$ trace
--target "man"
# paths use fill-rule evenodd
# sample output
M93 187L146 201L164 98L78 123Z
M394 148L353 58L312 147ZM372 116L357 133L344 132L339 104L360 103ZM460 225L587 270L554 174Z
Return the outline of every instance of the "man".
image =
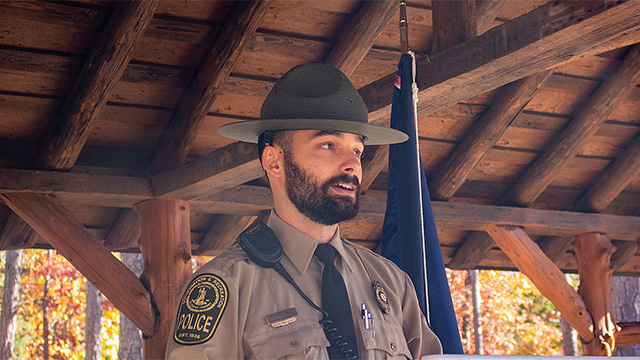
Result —
M417 358L442 352L439 341L428 326L418 304L415 292L409 277L391 262L369 250L341 239L338 223L356 216L362 175L361 158L365 145L404 142L408 136L399 131L367 123L367 108L347 77L337 69L325 64L309 64L293 68L277 81L262 106L260 119L226 125L218 130L220 134L238 140L259 143L261 162L269 181L273 198L273 208L267 224L280 241L285 252L280 262L300 289L301 294L274 269L259 267L237 243L197 271L189 282L180 303L167 349L167 358L274 359L284 358L331 359Z

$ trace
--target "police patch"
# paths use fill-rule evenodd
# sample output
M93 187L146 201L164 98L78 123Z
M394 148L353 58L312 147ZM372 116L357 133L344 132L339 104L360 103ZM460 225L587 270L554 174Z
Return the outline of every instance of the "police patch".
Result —
M202 274L193 279L188 286L180 301L176 322L174 334L174 339L177 343L185 345L194 345L203 343L209 340L213 335L218 325L227 304L228 298L228 288L224 281L217 276L210 274Z

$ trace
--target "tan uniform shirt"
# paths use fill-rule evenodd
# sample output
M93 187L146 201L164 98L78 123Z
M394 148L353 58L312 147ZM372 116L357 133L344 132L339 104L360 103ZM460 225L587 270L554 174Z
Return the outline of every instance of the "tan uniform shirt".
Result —
M184 295L168 341L167 359L327 359L328 341L319 322L323 315L311 307L275 270L262 268L250 261L242 249L236 244L197 271L192 277L185 293L191 295L191 302L202 304L200 307L193 305L187 310ZM360 359L393 359L418 358L424 355L441 353L440 342L429 327L419 307L415 291L409 277L390 261L365 248L342 240L338 230L330 243L338 251L336 266L343 276L350 300ZM322 265L314 254L317 242L285 222L272 212L268 224L282 243L285 254L281 262L307 296L316 304L321 306L321 287ZM371 284L376 280L380 282L388 298L389 312L385 314L378 304ZM368 330L361 316L362 303L373 316ZM208 297L196 291L199 281L208 291ZM198 344L182 345L178 341L192 343L188 336L202 337L192 341ZM290 315L291 309L295 309L295 321ZM211 308L212 301L222 312ZM269 315L272 326L265 320ZM278 325L277 320L286 320Z

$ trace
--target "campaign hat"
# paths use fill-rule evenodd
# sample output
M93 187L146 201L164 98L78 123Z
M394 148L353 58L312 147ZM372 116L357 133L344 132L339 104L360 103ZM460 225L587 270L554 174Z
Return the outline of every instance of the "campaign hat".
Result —
M262 105L259 119L226 124L218 128L218 133L232 139L256 144L260 135L267 131L290 130L321 130L353 133L363 136L366 145L378 145L404 142L408 137L404 132L386 127L368 123L368 109L358 92L345 74L331 65L320 63L312 63L295 67L284 74L273 86Z

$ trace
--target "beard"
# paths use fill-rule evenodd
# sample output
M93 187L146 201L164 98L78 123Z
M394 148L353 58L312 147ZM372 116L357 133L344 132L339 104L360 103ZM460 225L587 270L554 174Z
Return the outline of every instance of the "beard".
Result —
M358 178L352 175L344 174L335 176L322 183L320 183L310 174L301 168L293 159L290 152L285 152L286 191L290 200L301 213L314 222L325 225L333 225L343 221L352 219L357 215L359 204L359 191L360 187ZM339 182L352 183L355 188L355 198L344 195L330 195L329 190L333 184Z

